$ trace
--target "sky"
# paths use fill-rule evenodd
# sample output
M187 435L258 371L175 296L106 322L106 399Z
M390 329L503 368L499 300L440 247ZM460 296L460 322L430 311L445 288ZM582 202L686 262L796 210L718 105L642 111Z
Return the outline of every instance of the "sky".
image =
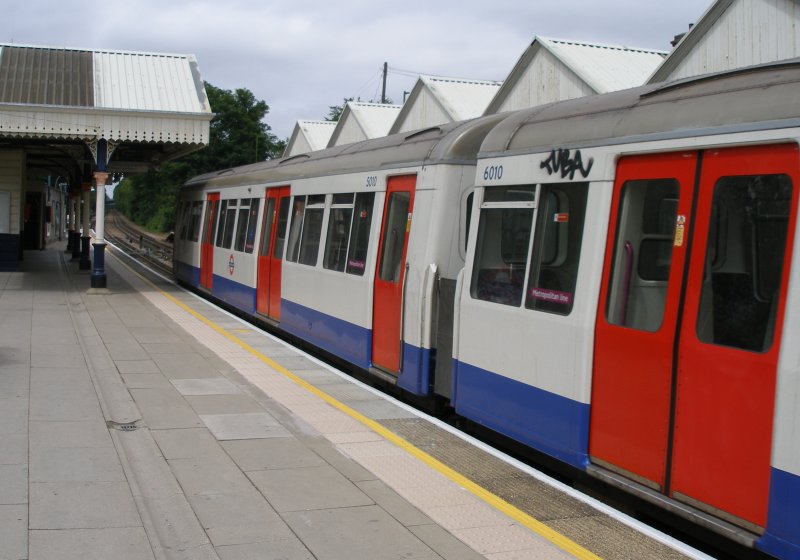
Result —
M405 92L410 92L419 74L503 81L535 36L669 51L672 38L698 20L713 0L483 0L408 0L389 2L382 0L137 0L100 2L96 0L0 0L0 43L195 55L204 81L224 89L247 88L271 107L265 121L279 138L288 139L297 120L324 120L331 106L351 97L365 101L380 101L382 66L388 62L387 97L400 104Z

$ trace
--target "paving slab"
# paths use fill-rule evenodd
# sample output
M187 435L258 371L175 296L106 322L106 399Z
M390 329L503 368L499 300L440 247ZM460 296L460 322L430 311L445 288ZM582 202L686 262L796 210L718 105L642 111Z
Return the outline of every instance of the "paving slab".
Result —
M284 427L270 414L265 412L257 413L215 414L200 416L201 420L211 431L218 440L234 440L260 438L288 437L292 434Z

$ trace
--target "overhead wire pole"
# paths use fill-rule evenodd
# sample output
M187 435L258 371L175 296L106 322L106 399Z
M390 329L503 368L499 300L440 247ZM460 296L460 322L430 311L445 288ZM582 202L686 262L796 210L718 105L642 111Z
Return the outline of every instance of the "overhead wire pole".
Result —
M383 69L382 92L381 99L381 103L384 104L386 103L386 87L388 67L388 63L384 61Z

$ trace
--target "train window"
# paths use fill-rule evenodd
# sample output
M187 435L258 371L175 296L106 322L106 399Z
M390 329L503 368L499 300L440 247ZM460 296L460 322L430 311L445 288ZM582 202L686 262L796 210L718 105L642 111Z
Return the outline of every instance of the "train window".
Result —
M239 203L237 221L235 240L234 249L237 251L244 251L246 238L248 227L248 220L250 213L250 209L251 199L242 199Z
M263 222L262 226L261 243L259 253L260 256L268 256L269 254L270 239L274 218L276 198L267 198Z
M403 257L403 251L405 244L405 237L409 220L410 192L397 191L390 194L382 236L383 242L379 268L379 278L384 281L395 282L399 280Z
M205 224L207 224L204 229L202 243L214 244L214 233L216 230L216 222L218 219L219 200L216 200L207 204L206 209ZM208 225L212 218L215 222L215 223Z
M356 195L353 217L353 224L351 230L347 260L346 272L350 274L363 275L365 270L370 233L374 202L374 193L360 193Z
M190 207L192 203L190 201L186 201L181 205L179 215L177 222L180 226L179 239L183 240L187 240L187 233L189 224L188 219Z
M304 218L300 242L300 246L298 262L310 266L316 266L319 250L325 206L325 195L314 195L308 197Z
M658 331L662 323L670 269L678 200L679 185L676 179L628 180L622 187L608 300L606 306L606 319L612 324L652 332Z
M723 177L716 183L713 196L714 208L711 219L696 329L698 338L704 342L759 352L767 352L772 343L785 256L792 192L791 180L786 175L760 175L752 176Z
M285 242L286 231L288 220L290 204L290 198L286 196L281 198L278 213L278 222L276 232L276 236L273 253L273 258L280 260L283 258L283 254Z
M471 223L473 205L474 197L474 191L468 195L466 200L465 217L465 230L463 242L464 250L466 252L468 242Z
M353 213L353 195L344 195L338 194L333 196L333 204L331 208L327 231L325 252L323 262L324 268L339 271L345 270L349 237Z
M588 182L554 185L542 185L539 196L540 203L537 214L526 303L526 308L566 315L572 311L581 250L588 192Z
M523 288L535 205L536 189L535 185L485 189L479 220L475 259L471 284L471 294L473 298L507 305L518 306L522 303Z
M225 223L228 217L227 210L229 202L230 201L224 200L220 202L219 211L217 217L216 242L215 245L221 248L223 241L225 227Z
M297 262L299 254L300 244L300 236L302 229L306 200L306 196L298 196L293 198L292 216L288 242L287 255L287 260L291 262Z
M222 248L229 249L232 247L234 234L234 230L236 222L236 217L238 208L236 199L228 202L227 208L225 211L225 218L223 234L221 246Z
M248 220L248 227L245 245L245 252L252 253L254 248L257 223L258 219L258 213L260 209L260 199L254 197L251 202L250 214Z
M202 209L203 201L195 201L192 203L191 214L191 218L190 233L192 241L197 242L199 238L199 234L201 222Z

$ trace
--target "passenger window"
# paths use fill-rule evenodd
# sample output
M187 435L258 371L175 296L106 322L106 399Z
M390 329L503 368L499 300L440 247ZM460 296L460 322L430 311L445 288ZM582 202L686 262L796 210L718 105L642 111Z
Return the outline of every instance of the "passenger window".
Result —
M290 202L290 197L286 196L281 198L278 213L278 222L276 232L276 236L273 253L273 258L280 260L283 256L286 232L289 214Z
M237 205L237 201L233 200L228 202L227 208L225 212L225 220L221 248L229 249L232 247L234 230L236 221L236 216L238 207Z
M346 273L363 276L365 270L370 233L374 202L374 193L358 193L356 197L353 215L353 224L351 230L346 270Z
M325 205L325 195L314 195L308 197L305 213L303 221L298 262L310 266L315 266L317 262Z
M608 299L606 306L606 319L612 324L652 332L657 331L662 324L670 269L677 211L679 185L676 179L630 180L622 186L615 244Z
M196 201L192 203L191 216L191 227L190 225L191 239L192 241L197 242L199 238L199 234L201 222L202 207L203 203L202 201Z
M260 209L260 199L254 197L251 201L250 211L248 219L248 225L245 246L245 253L253 253L255 242L255 237L258 217L258 213Z
M216 247L223 247L223 240L225 228L225 223L228 217L227 210L229 201L223 200L220 205L218 214L217 218L217 222L218 226L216 230Z
M177 221L180 225L179 239L184 240L188 239L188 232L191 202L187 201L181 205L180 212L180 216Z
M588 182L556 185L542 185L539 196L540 202L537 215L532 253L526 304L526 308L566 315L571 312L574 302L574 295L580 259L588 189Z
M323 263L324 268L339 271L345 270L349 236L353 213L353 204L354 194L345 195L337 194L333 198L328 225Z
M236 251L244 251L247 232L248 230L248 220L250 213L250 207L251 199L242 199L239 206L237 220L236 235L236 239L234 247ZM251 252L252 250L252 244L251 246Z
M291 262L297 262L299 254L300 244L300 236L302 229L305 210L306 196L298 196L293 199L291 226L289 234L287 254L287 260Z
M265 214L262 226L261 243L259 254L261 256L268 256L269 254L270 239L274 218L275 198L268 198L266 202Z
M722 177L715 185L712 211L697 324L697 337L704 342L758 352L766 352L771 347L777 314L777 307L783 270L793 187L790 178L785 175Z
M518 306L522 303L523 289L535 203L536 189L535 185L486 189L479 219L475 258L471 283L471 294L473 298L507 305Z

